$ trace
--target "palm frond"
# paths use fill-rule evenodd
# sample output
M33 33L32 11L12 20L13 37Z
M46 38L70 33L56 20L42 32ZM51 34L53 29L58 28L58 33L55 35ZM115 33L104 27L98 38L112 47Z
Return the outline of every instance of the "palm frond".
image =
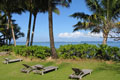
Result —
M76 12L78 13L75 13L69 16L71 17L79 19L82 19L87 20L89 17L89 15L84 13Z
M101 0L85 0L88 7L91 11L96 12L99 14L99 13L103 12L102 6L99 4L101 4Z

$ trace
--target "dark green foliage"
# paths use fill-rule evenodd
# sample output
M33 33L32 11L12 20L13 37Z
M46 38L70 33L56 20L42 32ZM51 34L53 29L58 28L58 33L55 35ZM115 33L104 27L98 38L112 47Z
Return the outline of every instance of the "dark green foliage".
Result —
M112 47L105 45L99 45L99 48L97 52L96 57L97 58L108 60L120 60L120 48L116 47Z
M98 46L86 44L79 44L77 45L69 45L59 46L61 47L57 50L58 52L59 57L66 59L70 58L68 59L83 58L94 58L98 59L111 60L120 60L120 48L116 47L112 47L105 45L98 45Z
M67 58L73 59L78 57L81 58L90 58L94 57L94 56L97 52L96 53L97 49L97 46L93 45L83 44L79 44L77 45L68 45L60 46L60 49L59 47L58 52L59 56L66 59Z
M16 46L15 48L14 46L14 51L16 55L20 55L26 57L35 57L39 58L44 59L49 56L50 56L50 48L49 47L35 46L25 47L27 46Z
M5 46L0 46L0 52L5 51L12 51L13 50L13 46L3 45Z
M90 58L105 60L110 60L119 61L120 59L120 48L116 47L112 47L107 45L101 45L95 46L97 45L84 44L80 44L74 45L71 44L67 45L61 45L60 48L57 49L57 51L59 58L68 59L85 58L92 59ZM37 46L32 46L28 47L24 46L19 46L13 47L15 46L9 46L5 45L5 46L0 47L0 52L3 51L9 51L13 52L17 55L20 55L26 57L30 57L32 59L34 57L40 58L42 59L46 59L44 58L52 56L51 53L50 49L49 47Z

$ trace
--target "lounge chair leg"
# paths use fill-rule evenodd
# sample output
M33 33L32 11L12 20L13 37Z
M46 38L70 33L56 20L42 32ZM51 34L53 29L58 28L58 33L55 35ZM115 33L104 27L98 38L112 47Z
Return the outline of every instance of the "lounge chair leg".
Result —
M91 71L90 74L91 76Z
M44 75L43 71L41 74L42 75Z

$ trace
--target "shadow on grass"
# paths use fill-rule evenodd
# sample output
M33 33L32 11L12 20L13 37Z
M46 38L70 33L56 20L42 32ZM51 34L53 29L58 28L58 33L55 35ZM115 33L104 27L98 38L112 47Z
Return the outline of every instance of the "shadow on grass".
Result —
M105 70L108 71L113 71L118 74L120 74L120 63L115 63L117 64L104 64L99 67L95 69L96 72Z
M53 62L48 62L43 66L50 66L56 64Z
M64 63L64 62L60 64L59 67L60 69L68 67L66 68L68 68L70 64L68 63Z

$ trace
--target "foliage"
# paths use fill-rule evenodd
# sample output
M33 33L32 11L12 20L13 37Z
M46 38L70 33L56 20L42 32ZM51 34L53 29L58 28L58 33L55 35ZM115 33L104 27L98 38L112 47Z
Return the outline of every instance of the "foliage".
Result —
M59 56L66 59L66 58L70 58L73 59L77 57L82 58L90 58L94 57L94 56L97 52L96 53L97 49L97 46L93 45L83 44L80 44L76 45L68 45L60 46L60 49L59 47L58 52Z
M96 45L83 44L79 44L77 45L69 45L59 46L61 47L57 50L59 57L66 59L70 59L81 58L94 58L98 59L111 60L120 60L120 48L116 47L111 47L107 45L100 45L96 46Z
M12 51L13 50L13 46L3 45L5 46L0 47L0 52L5 51Z
M120 48L116 47L112 47L107 45L101 45L95 46L97 45L83 44L78 44L74 45L71 44L67 45L61 45L60 48L57 49L57 53L59 57L59 58L68 59L75 59L79 58L83 59L86 58L90 59L95 58L93 59L109 60L119 61L120 59ZM49 47L37 46L32 46L28 47L24 46L15 46L17 47L9 46L5 45L5 46L0 47L0 52L3 51L11 51L15 53L16 55L20 55L25 57L29 57L31 58L35 57L39 58L44 59L47 57L53 56L51 55L51 51Z
M91 32L93 32L97 33L102 32L103 34L103 39L104 37L103 44L106 44L108 36L111 30L112 30L119 27L119 26L118 22L119 24L120 9L119 11L120 7L120 0L85 0L88 7L91 12L92 10L92 14L86 14L82 12L77 12L71 15L71 17L78 19L79 19L78 23L74 25L74 31L80 30L82 29L87 30L91 30Z
M120 48L116 47L112 47L105 45L99 45L99 48L97 52L96 57L97 58L108 60L120 60Z
M50 56L50 48L46 47L38 46L32 46L28 47L24 46L16 46L15 48L14 46L14 51L16 55L20 55L25 57L29 57L27 56L31 57L35 57L39 58L44 59L49 56Z

